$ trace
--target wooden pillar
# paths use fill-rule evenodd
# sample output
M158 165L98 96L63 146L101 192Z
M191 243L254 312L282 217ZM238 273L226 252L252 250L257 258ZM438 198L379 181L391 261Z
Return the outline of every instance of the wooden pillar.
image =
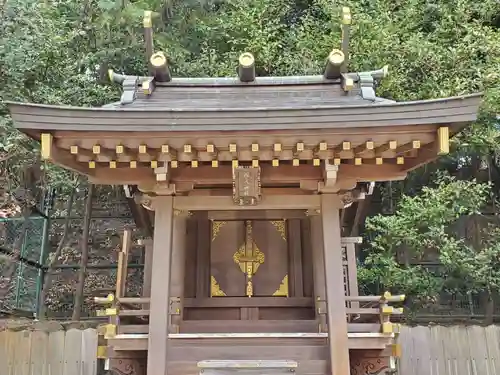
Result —
M287 227L288 246L289 258L289 297L304 297L302 263L302 252L301 229L301 224L300 219L291 219L286 221Z
M323 244L323 231L321 219L321 215L310 216L310 230L312 254L313 274L314 295L315 303L316 317L319 325L318 330L320 332L327 332L326 317L326 287L324 263Z
M309 218L305 219L301 219L301 229L302 251L302 262L303 284L304 297L314 297L313 260L312 248L311 225ZM321 237L320 240L321 243Z
M151 297L151 279L152 275L153 253L153 239L145 239L144 242L144 271L142 297Z
M327 303L328 339L329 343L331 367L332 375L349 375L350 371L347 324L342 259L339 209L336 204L338 200L335 194L323 194L321 197L321 209L323 236L323 247Z
M179 333L180 326L182 321L183 305L184 291L185 271L186 261L185 263L186 251L185 245L186 241L186 224L188 212L176 210L174 211L172 257L170 293L171 307L171 312L172 316L171 321L171 325L169 331L172 333Z
M196 298L206 298L210 297L210 256L211 236L210 232L211 228L211 224L208 218L208 212L197 212L197 219L198 223L197 232L197 245L196 268Z
M157 375L167 375L167 357L169 312L170 308L169 304L170 276L172 248L173 216L173 196L160 196L155 198L154 204L155 212L155 223L152 262L151 291L148 348L147 373Z

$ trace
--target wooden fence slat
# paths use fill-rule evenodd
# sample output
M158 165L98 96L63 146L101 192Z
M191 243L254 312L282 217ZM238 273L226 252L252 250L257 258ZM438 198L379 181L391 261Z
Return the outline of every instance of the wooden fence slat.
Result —
M467 327L467 332L469 340L469 344L471 360L471 367L473 375L488 375L488 368L487 363L488 357L486 345L486 336L484 327L475 326Z
M441 327L440 333L441 335L441 339L443 350L444 374L445 375L457 375L456 350L453 341L453 333L449 327Z
M7 355L8 341L8 332L6 331L0 331L0 374L9 374L8 365Z
M413 364L416 366L416 375L430 375L431 371L430 362L429 337L429 327L416 327L412 330L414 339L414 349L416 354L417 362Z
M446 328L439 326L430 327L431 350L431 354L433 358L433 365L431 375L447 375L446 368L446 354L445 356L443 337L446 333Z
M436 343L437 339L436 335L438 334L435 326L430 326L432 327L428 327L428 332L427 336L428 344L427 346L429 350L429 375L436 375L440 373L438 373L439 363L439 359L437 351L440 346Z
M96 329L87 329L82 332L82 375L97 375L97 355L98 337Z
M486 342L485 346L487 350L488 360L488 375L500 375L500 327L491 325L485 328L485 336Z
M29 375L30 363L31 341L32 331L22 331L20 332L15 332L17 337L16 344L16 352L15 354L16 358L16 362L15 375Z
M454 327L455 336L457 340L455 342L457 349L458 356L457 361L459 365L458 368L459 370L458 375L473 375L471 368L471 360L467 333L466 328L462 326L463 327Z
M50 375L64 375L64 364L65 342L65 331L57 331L49 333L49 346L48 350L49 354L48 362L49 372Z
M414 375L413 356L414 352L413 347L412 328L407 326L402 326L400 335L398 339L401 346L402 356L399 361L399 374Z
M404 375L500 375L500 326L481 327L477 326L455 326L407 327L403 326L399 338L402 349L402 357L399 362L399 374ZM95 329L80 330L72 329L66 332L62 331L47 333L40 331L26 331L22 332L0 331L0 375L97 375L97 360L96 356L97 340L97 333Z
M65 338L65 342L63 374L66 375L82 375L81 370L81 363L82 341L82 332L77 329L71 329L66 332Z
M8 364L8 375L15 375L16 361L16 351L18 336L15 332L9 331L7 332L8 336L7 358Z
M451 327L451 331L452 335L449 344L453 347L454 355L454 359L455 371L456 375L470 375L469 370L470 366L469 365L468 355L463 349L463 345L464 327L456 327Z
M449 375L460 375L459 370L460 365L459 362L460 353L458 351L458 345L460 345L460 341L458 341L456 327L448 327L448 344L446 347L448 352L450 356L449 367Z
M49 350L48 352L49 344L49 336L46 332L42 331L34 331L32 334L31 348L30 361L30 375L50 375L48 368Z

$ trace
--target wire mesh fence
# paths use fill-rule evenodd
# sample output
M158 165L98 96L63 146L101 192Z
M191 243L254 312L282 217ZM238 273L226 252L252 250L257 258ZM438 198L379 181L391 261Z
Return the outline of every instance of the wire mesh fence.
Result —
M40 291L45 242L47 237L48 221L45 217L38 216L34 217L0 218L0 248L1 252L0 267L1 287L5 296L0 302L0 309L6 311L17 310L29 312L36 312L38 296Z

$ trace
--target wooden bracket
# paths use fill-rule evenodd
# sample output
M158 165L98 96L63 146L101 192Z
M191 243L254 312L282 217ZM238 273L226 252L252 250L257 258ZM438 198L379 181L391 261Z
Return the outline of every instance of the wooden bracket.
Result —
M325 193L335 193L339 191L336 188L337 182L337 178L339 167L340 166L332 164L327 160L324 161L323 177L324 181L318 183L318 192Z
M163 162L163 166L155 168L154 171L156 177L156 181L161 182L168 182L169 178L169 169L168 164L167 162Z

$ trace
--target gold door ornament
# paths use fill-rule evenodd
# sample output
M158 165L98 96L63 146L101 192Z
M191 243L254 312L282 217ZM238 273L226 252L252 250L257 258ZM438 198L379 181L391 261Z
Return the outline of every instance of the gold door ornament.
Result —
M246 276L246 280L247 284L246 289L246 295L250 298L253 294L253 288L252 277L257 271L260 265L264 263L265 259L265 255L258 248L253 240L252 228L251 221L247 220L245 223L246 234L245 243L234 253L233 258L234 262L239 266L241 270Z
M281 237L285 242L287 241L286 230L286 223L284 218L283 220L271 221L270 222L276 229L279 233Z
M288 283L288 275L285 275L279 287L273 294L273 296L277 296L288 297L289 290Z
M211 288L210 293L211 297L217 297L226 296L226 293L221 289L219 284L214 276L212 274L211 279ZM219 234L222 228L227 222L225 221L216 221L212 220L211 224L212 228L212 232L211 241L214 241Z
M220 287L217 281L214 276L211 276L211 297L219 297L226 296L226 294Z
M222 228L227 222L223 221L216 221L212 220L212 235L211 240L213 241L216 239L220 232Z

